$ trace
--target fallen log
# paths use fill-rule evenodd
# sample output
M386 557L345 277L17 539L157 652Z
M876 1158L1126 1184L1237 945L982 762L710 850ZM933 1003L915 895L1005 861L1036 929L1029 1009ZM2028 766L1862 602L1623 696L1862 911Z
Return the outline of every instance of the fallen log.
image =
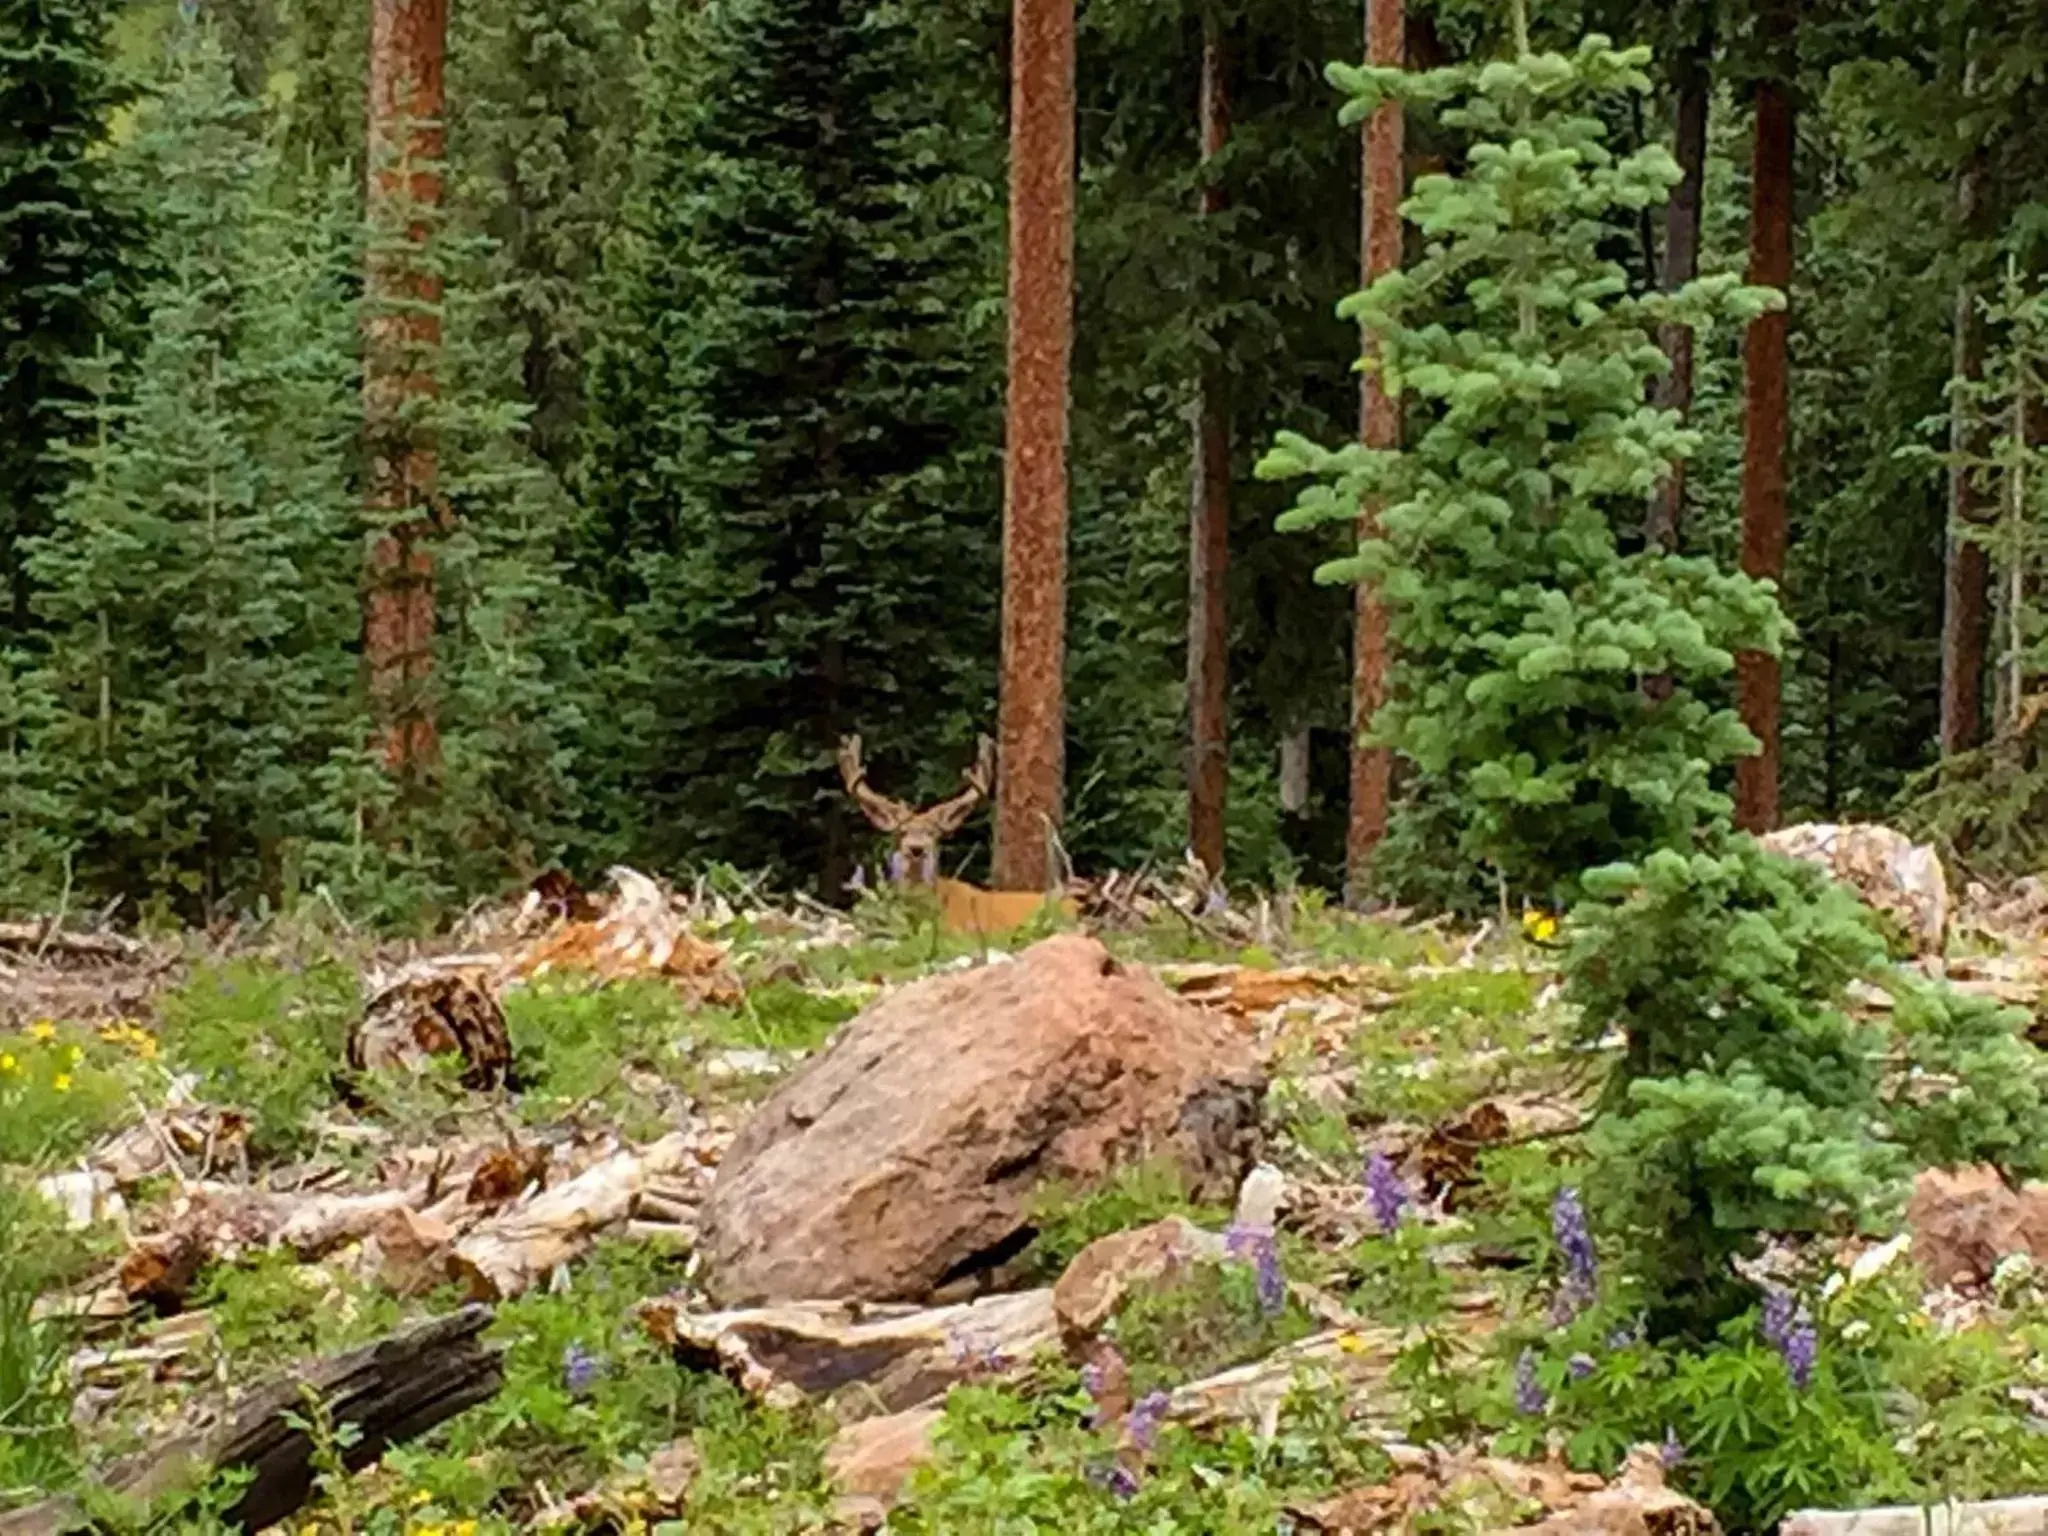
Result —
M791 1407L807 1398L830 1399L841 1421L927 1404L958 1383L1019 1370L1058 1344L1052 1290L1042 1289L981 1298L975 1302L927 1309L845 1302L803 1302L695 1315L677 1298L659 1298L641 1305L642 1325L687 1368L723 1374L760 1402Z
M448 1259L449 1272L480 1302L515 1297L588 1248L606 1229L626 1224L650 1178L678 1172L694 1163L693 1140L686 1133L673 1133L641 1151L622 1151L522 1205L511 1206L458 1241Z
M502 1386L501 1352L483 1345L478 1337L493 1317L489 1309L473 1305L451 1315L410 1326L375 1342L304 1366L253 1390L219 1424L185 1433L115 1464L98 1482L101 1488L126 1500L150 1501L202 1482L218 1472L244 1468L254 1475L223 1518L230 1525L250 1532L268 1527L298 1510L311 1495L316 1474L314 1437L299 1425L311 1420L336 1430L352 1424L360 1435L337 1452L351 1472L370 1465L386 1451L495 1396ZM65 1536L94 1528L78 1501L63 1496L0 1517L0 1536Z

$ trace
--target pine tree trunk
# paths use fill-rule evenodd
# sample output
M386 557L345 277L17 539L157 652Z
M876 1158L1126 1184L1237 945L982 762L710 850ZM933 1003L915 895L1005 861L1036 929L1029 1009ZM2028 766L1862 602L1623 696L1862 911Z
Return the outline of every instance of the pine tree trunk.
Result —
M1386 747L1366 745L1364 737L1385 700L1390 657L1387 614L1375 583L1362 580L1356 589L1350 803L1347 836L1347 895L1354 906L1366 899L1374 854L1388 828L1392 755ZM1401 265L1403 233L1399 210L1403 189L1404 121L1401 105L1384 101L1364 126L1363 278L1367 285ZM1377 65L1400 66L1405 58L1404 0L1367 0L1367 59ZM1367 371L1361 385L1361 438L1367 448L1396 449L1400 442L1400 412L1374 371ZM1358 533L1362 541L1377 534L1377 508L1362 507ZM1363 346L1368 359L1375 353L1375 343L1368 336Z
M1952 400L1949 482L1942 643L1940 747L1944 757L1970 751L1984 742L1983 693L1991 630L1990 552L1982 542L1960 536L1965 528L1980 527L1993 512L1978 474L1960 460L1983 455L1985 434L1978 420L1979 404L1963 392ZM1974 385L1984 378L1985 336L1975 283L1965 274L1956 290L1953 323L1953 376ZM1978 224L1985 164L1981 150L1968 158L1956 179L1956 205L1959 235L1967 241Z
M1674 66L1676 154L1683 176L1667 206L1661 282L1667 292L1679 290L1698 275L1713 41L1710 22L1696 43L1679 54ZM1658 384L1654 403L1689 418L1694 393L1694 336L1690 326L1674 323L1662 326L1658 342L1672 365ZM1684 503L1685 465L1680 460L1653 496L1646 521L1646 542L1652 547L1674 552L1679 545Z
M998 794L995 825L994 882L999 889L1044 890L1053 876L1049 845L1061 822L1064 760L1064 662L1068 507L1067 448L1073 287L1075 0L1013 0L1008 354Z
M1212 875L1221 875L1224 861L1228 770L1228 636L1227 581L1229 553L1231 422L1221 360L1205 362L1195 409L1191 485L1187 683L1190 717L1189 842L1194 855ZM1205 166L1222 151L1229 133L1229 103L1225 46L1219 21L1212 13L1205 17L1199 116L1200 151ZM1226 203L1222 188L1212 177L1201 193L1204 217L1220 212Z
M367 512L378 532L371 542L365 586L364 651L370 700L387 767L407 781L433 766L439 752L431 689L435 611L434 511L438 454L424 415L437 390L442 282L427 249L442 200L447 0L373 0L368 89L367 208L372 244L366 266L364 408L368 469Z
M1787 454L1789 434L1788 315L1781 309L1751 322L1745 344L1744 460L1742 477L1741 566L1748 575L1781 580L1787 545ZM1749 282L1788 290L1793 268L1793 164L1795 121L1789 80L1792 37L1789 11L1778 12L1784 77L1761 80L1756 87L1751 197ZM1761 744L1758 754L1736 762L1735 815L1738 827L1755 833L1775 829L1779 818L1781 671L1777 659L1761 652L1743 652L1736 658L1740 717Z

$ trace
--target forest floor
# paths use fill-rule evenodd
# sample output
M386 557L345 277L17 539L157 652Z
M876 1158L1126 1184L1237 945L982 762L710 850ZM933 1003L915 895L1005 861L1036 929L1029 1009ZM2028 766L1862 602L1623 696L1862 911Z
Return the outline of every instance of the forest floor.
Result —
M1058 1352L953 1360L954 1385L916 1429L915 1472L887 1510L834 1449L847 1394L794 1394L676 1346L676 1317L709 1313L693 1253L696 1213L721 1156L754 1104L875 998L931 972L973 967L1043 936L1051 921L994 943L943 931L928 906L889 894L846 914L702 888L672 902L683 945L665 967L621 951L598 963L511 911L484 913L432 945L384 942L334 921L152 943L24 940L0 958L0 1509L82 1487L81 1505L0 1530L59 1529L83 1507L108 1528L214 1530L247 1478L234 1472L145 1508L92 1491L95 1472L155 1465L180 1431L216 1422L247 1388L482 1300L504 1380L473 1407L354 1471L350 1430L306 1401L316 1487L287 1525L340 1536L469 1536L518 1529L771 1533L885 1527L898 1533L1495 1530L1582 1515L1581 1529L1687 1529L1598 1516L1633 1444L1658 1445L1675 1486L1739 1530L1807 1505L2025 1493L2048 1486L2048 1298L2026 1263L1933 1291L1882 1237L1776 1256L1808 1280L1823 1366L1798 1381L1749 1318L1709 1345L1655 1345L1608 1312L1558 1312L1558 1201L1574 1184L1606 1053L1570 1046L1549 918L1459 928L1353 917L1293 895L1207 913L1136 885L1086 920L1113 950L1257 1042L1269 1069L1264 1156L1286 1179L1278 1246L1285 1298L1261 1297L1253 1264L1226 1261L1177 1284L1135 1288L1110 1327L1130 1379L1113 1390ZM538 943L552 959L500 974L513 1086L465 1088L459 1064L349 1072L346 1045L370 994L422 953L473 954L481 966ZM1092 1240L1176 1214L1221 1232L1232 1212L1191 1203L1166 1165L1139 1164L1102 1190L1042 1190L1035 1242L1008 1271L1018 1286L1051 1284ZM1361 1172L1380 1153L1410 1202L1389 1234Z

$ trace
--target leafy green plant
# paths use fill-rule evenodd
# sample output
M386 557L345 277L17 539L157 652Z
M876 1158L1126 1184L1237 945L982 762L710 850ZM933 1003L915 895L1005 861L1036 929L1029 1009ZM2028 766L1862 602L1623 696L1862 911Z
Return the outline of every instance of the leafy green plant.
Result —
M41 1198L0 1175L0 1228L8 1237L0 1246L0 1507L63 1485L76 1470L74 1439L70 1422L70 1390L64 1367L71 1341L62 1325L34 1317L33 1307L49 1275L49 1251L43 1243L61 1232L53 1214Z
M1197 1264L1163 1282L1134 1291L1118 1309L1107 1330L1129 1364L1132 1392L1139 1394L1207 1376L1264 1356L1315 1331L1315 1323L1292 1299L1282 1298L1278 1305L1260 1296L1257 1269L1250 1256L1215 1264Z
M1282 1406L1270 1441L1241 1426L1202 1436L1170 1424L1161 1429L1132 1483L1118 1487L1109 1475L1116 1448L1110 1436L1085 1426L1090 1401L1070 1373L1029 1395L994 1387L959 1387L948 1398L936 1464L915 1474L903 1504L891 1517L891 1529L925 1536L964 1531L1057 1530L1099 1535L1196 1530L1221 1536L1270 1536L1287 1505L1326 1496L1337 1487L1374 1482L1386 1469L1378 1449L1346 1419L1341 1396L1304 1381Z
M1372 344L1366 362L1408 414L1404 449L1328 448L1285 434L1259 467L1264 477L1315 476L1283 527L1352 524L1363 505L1377 510L1379 534L1320 574L1378 583L1389 605L1399 668L1373 733L1450 787L1461 818L1460 851L1518 892L1547 899L1570 891L1581 868L1674 843L1728 813L1711 773L1754 746L1734 714L1701 693L1731 671L1736 648L1777 650L1784 626L1770 587L1659 551L1622 554L1616 525L1634 525L1655 483L1698 444L1674 414L1645 405L1646 385L1669 365L1650 338L1660 323L1742 323L1783 300L1728 277L1704 277L1676 293L1631 296L1626 272L1604 249L1679 181L1678 166L1660 145L1620 155L1608 148L1604 113L1650 91L1647 49L1619 49L1595 35L1575 49L1426 71L1332 66L1353 122L1389 98L1417 107L1455 100L1438 118L1468 144L1461 171L1420 177L1402 211L1427 242L1422 258L1345 302ZM1639 680L1669 677L1670 695L1653 700Z
M408 1487L449 1509L480 1510L541 1478L554 1486L587 1487L629 1454L646 1454L686 1431L698 1389L637 1321L638 1303L673 1286L680 1277L670 1255L622 1241L600 1246L559 1290L531 1293L501 1307L488 1338L505 1348L505 1385L496 1398L451 1423L423 1446L392 1454L388 1461Z
M343 1061L348 1029L361 1010L354 970L332 961L289 970L254 960L202 964L186 983L162 998L160 1035L165 1051L180 1066L199 1073L204 1096L245 1110L251 1117L251 1146L260 1153L284 1154L307 1144L311 1136L309 1120L333 1099L335 1074Z

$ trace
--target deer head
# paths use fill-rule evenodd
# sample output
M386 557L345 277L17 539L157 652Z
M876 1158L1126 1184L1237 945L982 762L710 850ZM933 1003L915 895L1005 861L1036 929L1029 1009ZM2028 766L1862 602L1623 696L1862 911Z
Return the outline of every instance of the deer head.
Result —
M958 794L921 810L877 793L867 782L860 737L854 734L843 739L837 757L844 785L871 824L892 838L891 874L898 883L935 884L939 873L938 852L941 841L964 824L979 804L992 793L995 768L995 745L986 735L980 738L975 764L963 772L963 788Z

